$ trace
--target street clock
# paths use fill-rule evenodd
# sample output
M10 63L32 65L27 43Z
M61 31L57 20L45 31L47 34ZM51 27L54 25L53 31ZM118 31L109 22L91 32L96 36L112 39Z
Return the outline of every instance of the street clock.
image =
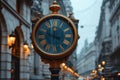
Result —
M46 16L45 16L38 20L33 29L32 35L32 39L33 45L38 54L44 58L51 59L58 59L66 57L70 55L75 48L77 43L78 38L78 34L76 28L74 24L70 19L63 15L59 14L55 14L57 13L53 14L50 14Z

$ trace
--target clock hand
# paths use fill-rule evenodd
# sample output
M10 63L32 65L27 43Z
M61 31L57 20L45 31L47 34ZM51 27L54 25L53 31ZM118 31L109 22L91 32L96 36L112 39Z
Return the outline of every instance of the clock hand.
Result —
M60 38L57 33L58 32L57 28L53 28L56 30L53 30L53 37L59 41L60 39Z
M52 35L49 31L47 34L52 37L58 40L61 38L57 36L56 37L55 33L53 34Z
M58 40L60 40L60 37L59 37L54 34L53 33L53 37L57 39Z

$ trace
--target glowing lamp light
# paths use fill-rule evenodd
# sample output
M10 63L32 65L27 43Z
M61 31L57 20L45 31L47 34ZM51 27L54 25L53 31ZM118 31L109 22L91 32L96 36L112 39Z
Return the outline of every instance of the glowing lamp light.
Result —
M116 75L120 76L120 72Z
M101 67L102 70L104 70L104 67Z
M104 61L102 61L102 65L105 65L107 63Z
M96 70L92 70L92 73L96 72L94 71Z
M28 55L30 55L30 53L27 41L25 41L24 44L23 48L24 46L24 52Z
M24 46L25 51L28 47L28 44L25 40L24 45Z
M65 71L67 68L67 66L64 66Z
M15 33L13 31L12 34L9 35L8 40L8 45L11 46L15 43L16 37Z
M99 64L98 67L99 69L101 66L101 64Z
M102 76L101 80L105 80L106 79Z
M60 64L64 67L65 65L65 63Z

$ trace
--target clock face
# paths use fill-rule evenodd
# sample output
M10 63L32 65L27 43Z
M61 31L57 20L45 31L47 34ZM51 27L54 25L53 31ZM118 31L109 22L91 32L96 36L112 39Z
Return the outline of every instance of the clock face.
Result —
M35 36L36 40L37 43L40 48L48 53L55 54L56 54L60 53L64 51L70 47L73 41L73 30L72 30L70 25L69 25L68 21L65 20L61 18L55 17L52 17L48 18L42 21L42 22L37 29Z
M33 44L35 47L36 49L37 47L37 51L40 55L41 53L43 54L47 54L43 56L50 55L57 55L66 53L70 53L70 49L71 51L74 47L75 45L76 47L77 39L76 41L77 37L78 36L74 36L78 34L77 33L75 26L73 28L74 23L73 25L69 20L69 19L63 17L65 16L61 16L57 15L58 14L54 15L56 14L53 15L52 15L45 17L38 21L36 25L34 27L32 35Z

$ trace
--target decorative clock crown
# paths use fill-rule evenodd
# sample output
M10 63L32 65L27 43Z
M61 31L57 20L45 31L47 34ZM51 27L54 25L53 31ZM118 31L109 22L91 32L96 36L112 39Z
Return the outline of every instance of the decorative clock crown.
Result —
M57 14L60 9L60 7L55 0L54 2L53 0L53 3L50 7L49 9L52 11L52 14Z

